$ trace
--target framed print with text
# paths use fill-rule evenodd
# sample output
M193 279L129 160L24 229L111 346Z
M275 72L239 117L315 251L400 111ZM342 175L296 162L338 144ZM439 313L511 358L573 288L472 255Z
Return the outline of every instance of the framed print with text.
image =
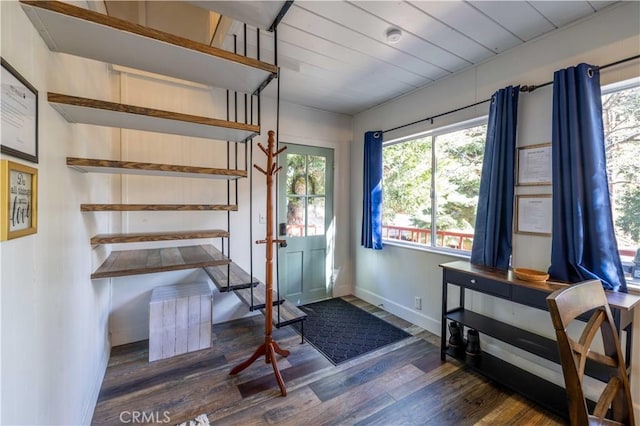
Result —
M38 170L34 168L7 160L0 160L0 227L0 242L37 233L37 196Z
M551 147L551 143L542 143L518 148L517 175L517 185L551 185L552 181Z
M515 227L515 233L524 234L546 236L551 236L552 232L552 194L540 194L538 195L516 195L516 202Z
M0 97L1 101L0 114L1 129L0 152L38 164L38 91L1 57Z

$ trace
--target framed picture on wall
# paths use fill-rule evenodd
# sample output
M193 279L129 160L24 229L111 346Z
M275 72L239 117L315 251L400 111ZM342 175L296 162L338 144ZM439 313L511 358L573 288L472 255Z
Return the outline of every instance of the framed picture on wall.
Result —
M516 202L515 227L515 233L524 234L546 236L551 236L552 232L552 194L537 194L535 195L516 195Z
M38 164L38 91L13 68L4 58L1 58L1 102L0 115L1 129L0 152Z
M551 143L542 143L518 148L517 175L517 185L552 185Z
M0 241L4 241L37 233L37 189L38 171L34 168L7 160L0 160L0 171Z

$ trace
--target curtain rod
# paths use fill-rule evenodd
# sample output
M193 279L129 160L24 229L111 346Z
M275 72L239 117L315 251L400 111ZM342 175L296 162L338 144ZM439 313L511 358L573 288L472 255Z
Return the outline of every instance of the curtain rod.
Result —
M491 101L491 98L489 98L475 103L438 114L433 116L418 120L386 130L382 130L382 134L414 125L422 122L431 121L432 125L434 119L480 105ZM600 69L604 69L630 61L640 59L640 55L637 55L629 57L598 67ZM531 92L535 90L552 84L553 80L539 85L524 85L520 87L520 92Z

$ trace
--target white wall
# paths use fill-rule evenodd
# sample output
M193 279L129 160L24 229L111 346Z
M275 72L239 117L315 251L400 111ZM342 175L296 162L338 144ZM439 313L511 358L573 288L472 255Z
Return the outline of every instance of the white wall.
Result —
M348 145L352 134L351 117L280 102L280 141L308 145L328 147L335 150L335 176L334 207L337 243L334 256L336 273L335 292L349 295L351 287L348 247L349 225L348 221L349 195L348 175L349 153ZM110 279L113 286L113 304L110 326L112 344L117 345L148 338L148 302L152 289L156 286L195 281L209 281L203 270L189 270ZM226 118L226 91L197 85L179 83L132 73L122 73L121 102L218 118ZM128 130L122 130L122 159L127 160L226 168L226 142ZM132 203L226 203L226 181L135 176L122 177L122 201ZM258 212L265 213L265 183L262 175L256 172L253 177L253 215L250 216L249 179L240 179L238 186L239 211L231 213L231 259L246 270L250 269L250 246L253 245L253 274L264 282L264 245L256 245L251 242L265 237L266 225L258 223ZM122 232L148 232L160 230L226 229L226 212L133 212L122 214ZM249 314L248 308L233 294L221 293L215 290L213 323L223 322ZM261 104L261 135L255 138L253 143L266 145L268 130L276 130L276 99L263 97ZM238 94L238 120L244 121L244 95ZM254 163L264 166L265 158L261 151L254 146ZM239 166L244 168L244 147L240 145ZM180 242L185 245L203 243L203 239ZM254 234L250 240L248 223L252 220ZM133 248L132 244L112 246L116 249ZM235 117L232 92L231 97L231 120ZM257 101L254 101L254 123L257 123ZM208 241L220 248L220 238ZM152 244L134 244L139 247L148 247Z
M590 18L504 53L469 70L357 115L354 120L354 142L351 149L351 174L352 196L351 231L352 257L355 263L355 294L374 304L383 303L386 309L440 335L441 297L441 263L456 259L448 256L388 245L381 251L366 250L359 246L361 217L363 136L366 131L387 129L487 99L497 90L511 84L541 84L553 79L553 71L583 62L602 65L640 53L640 39L638 21L640 6L639 2L625 2L602 11ZM551 141L551 86L530 93L520 95L518 145L522 146ZM550 335L551 325L547 313L490 298L473 297L472 308L527 329ZM550 256L550 238L516 235L514 239L513 265L543 269L548 268ZM482 338L485 349L532 369L553 381L558 381L559 368L516 350L510 350L488 338ZM436 119L434 125L422 124L385 134L387 140L488 114L488 103L477 107ZM640 75L640 63L635 61L600 72L602 85ZM517 188L520 194L537 192L550 193L551 188ZM413 296L422 296L423 310L413 309ZM632 381L640 385L640 376L636 370ZM640 333L636 332L635 339L640 339Z
M128 249L152 244L102 246L91 248L89 238L97 233L218 228L226 228L225 212L79 213L79 203L224 203L227 189L223 181L78 173L66 167L65 156L134 160L226 168L226 145L218 141L67 123L46 101L46 91L57 92L219 118L226 117L225 91L111 69L110 65L49 51L17 2L1 2L2 26L2 55L40 91L39 229L36 235L1 243L1 342L0 419L2 424L87 424L91 419L111 346L148 338L148 301L152 287L208 279L200 269L93 281L88 278L112 249ZM336 225L335 291L342 294L350 294L349 227L349 143L352 135L351 118L284 102L280 103L280 141L333 148L335 152L334 220ZM253 240L264 237L265 225L258 223L258 212L265 210L264 182L258 173L253 181L253 215L249 214L249 179L239 180L239 211L231 213L231 253L234 261L249 270L249 220L253 225ZM214 323L248 315L248 309L233 295L214 293ZM254 140L266 144L266 131L276 128L276 100L262 97L262 134ZM264 281L264 246L254 246L253 274ZM257 148L253 162L260 164L265 160ZM239 120L243 120L243 103L240 95ZM200 239L183 244L202 243Z
M1 243L0 269L1 345L0 383L2 390L0 403L2 424L82 424L90 421L108 359L109 347L107 332L110 297L110 283L90 281L93 257L104 256L103 252L92 253L89 243L90 236L98 232L108 232L110 225L110 216L90 217L80 213L79 204L89 199L106 202L114 193L111 177L84 175L67 168L65 159L67 155L106 157L117 156L117 134L109 129L69 124L47 103L47 91L109 99L117 87L117 80L110 74L106 65L50 52L17 2L1 1L0 5L1 17L1 55L39 91L39 164L25 163L37 168L39 176L37 234ZM22 161L2 154L3 159Z

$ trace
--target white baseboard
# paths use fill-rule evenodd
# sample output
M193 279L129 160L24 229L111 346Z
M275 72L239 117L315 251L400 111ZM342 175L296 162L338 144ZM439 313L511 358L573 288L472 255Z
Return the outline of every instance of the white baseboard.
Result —
M334 284L332 291L332 296L335 297L340 297L347 296L353 294L353 291L352 286L343 284L339 285Z
M100 360L91 390L84 402L82 409L82 419L81 424L90 426L95 409L108 364L110 353L110 345L107 344Z
M440 336L441 330L440 319L435 319L410 309L395 302L380 296L367 290L355 286L354 295L399 317L416 325L421 327L438 336Z

